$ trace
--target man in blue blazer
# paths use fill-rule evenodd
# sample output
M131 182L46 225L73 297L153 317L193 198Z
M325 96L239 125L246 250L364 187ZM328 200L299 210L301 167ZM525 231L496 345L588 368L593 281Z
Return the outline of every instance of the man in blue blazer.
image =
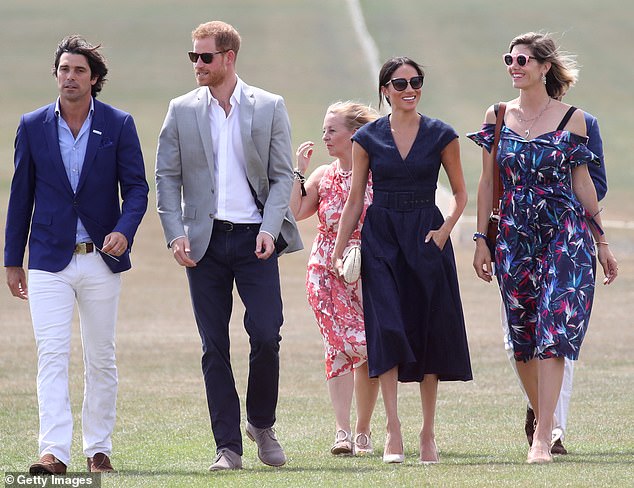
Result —
M115 362L115 325L121 281L120 273L131 267L129 254L135 234L147 207L148 188L141 149L133 119L130 115L96 100L105 80L107 65L97 48L78 36L69 36L61 41L56 51L53 73L57 80L59 96L56 102L22 116L15 141L14 172L7 215L4 257L8 285L13 295L29 301L38 354L37 386L40 422L39 447L41 460L30 467L30 474L64 474L70 461L73 422L68 393L68 369L74 304L78 303L85 367L85 388L82 417L83 445L89 472L113 471L109 457L112 449L111 438L116 415L117 373ZM23 264L27 239L29 244L28 283Z

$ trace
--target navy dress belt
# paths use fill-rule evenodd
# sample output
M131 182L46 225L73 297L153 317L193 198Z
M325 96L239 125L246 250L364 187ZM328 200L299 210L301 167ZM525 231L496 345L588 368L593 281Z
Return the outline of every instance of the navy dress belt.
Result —
M386 192L374 189L373 204L380 207L398 210L408 210L435 206L435 191Z

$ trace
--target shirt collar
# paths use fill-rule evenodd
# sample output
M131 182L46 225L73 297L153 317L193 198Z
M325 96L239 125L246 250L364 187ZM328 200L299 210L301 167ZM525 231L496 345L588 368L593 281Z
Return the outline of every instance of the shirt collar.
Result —
M56 101L55 108L55 116L58 117L61 115L60 102L60 97L58 97ZM94 99L91 95L91 100L90 107L88 115L88 117L92 117L92 116L94 112Z
M234 103L238 105L240 104L244 86L244 82L236 75L236 79L237 81L233 92L230 98L230 103L233 107ZM208 87L207 92L208 95L207 100L209 106L214 102L218 105L218 102L212 94L210 89Z

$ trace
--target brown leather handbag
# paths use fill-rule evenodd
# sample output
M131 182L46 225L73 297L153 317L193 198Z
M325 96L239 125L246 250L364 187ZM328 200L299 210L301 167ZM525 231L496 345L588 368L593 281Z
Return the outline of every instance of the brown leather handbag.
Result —
M487 230L487 243L493 257L499 231L500 211L500 203L503 192L503 187L499 167L497 163L497 151L501 134L501 129L503 124L506 107L505 103L501 102L495 105L496 119L496 123L494 135L494 139L491 151L492 158L494 166L493 168L494 174L493 181L492 204L492 211L490 215Z

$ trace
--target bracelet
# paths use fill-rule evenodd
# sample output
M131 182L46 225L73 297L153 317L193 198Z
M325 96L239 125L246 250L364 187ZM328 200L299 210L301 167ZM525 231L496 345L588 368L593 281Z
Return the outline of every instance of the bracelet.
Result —
M307 194L306 190L304 185L306 180L305 176L300 173L298 169L297 169L293 171L294 179L294 180L299 181L301 190L301 193L302 197L306 196Z
M606 241L596 241L595 244L598 245L606 245L606 246L610 244Z
M294 178L296 180L303 184L305 183L306 179L304 175L297 169L296 168L293 172Z
M475 241L479 238L483 239L488 242L488 238L486 234L479 232L475 232L473 235L473 241Z

